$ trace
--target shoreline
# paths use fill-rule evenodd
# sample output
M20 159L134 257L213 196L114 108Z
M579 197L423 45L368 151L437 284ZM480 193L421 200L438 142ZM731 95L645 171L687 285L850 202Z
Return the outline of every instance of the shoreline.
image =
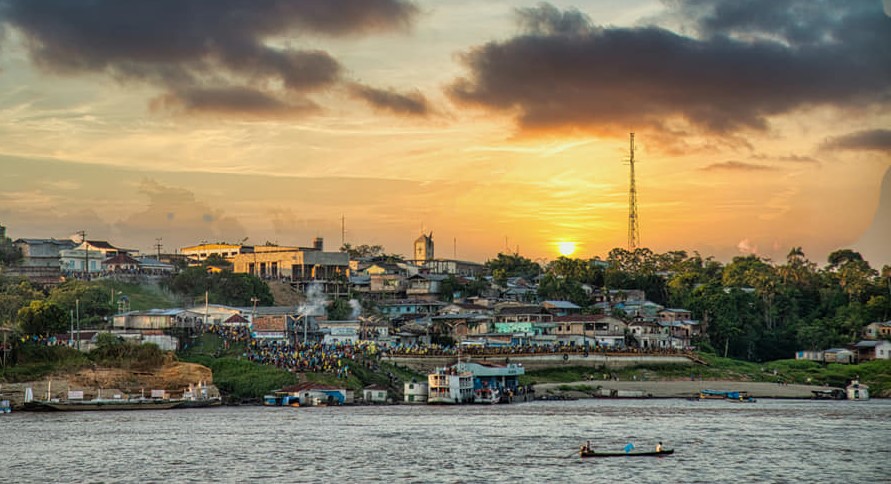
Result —
M562 395L580 398L611 398L594 396L590 394L597 389L633 392L641 392L645 396L639 398L691 398L703 390L725 390L747 392L754 398L801 399L812 399L814 390L828 390L834 387L812 385L792 384L781 384L765 382L752 382L725 380L686 380L626 381L604 380L590 380L564 383L543 383L534 385L537 397L548 395ZM590 392L583 387L590 387Z

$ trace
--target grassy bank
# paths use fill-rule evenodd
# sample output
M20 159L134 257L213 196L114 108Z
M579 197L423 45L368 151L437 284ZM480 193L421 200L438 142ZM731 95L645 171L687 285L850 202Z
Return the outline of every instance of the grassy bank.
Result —
M204 335L194 341L192 346L178 355L180 360L202 364L212 370L215 385L225 394L238 399L256 399L278 388L297 383L298 375L273 367L257 364L243 358L244 345L232 345L226 350L220 337L209 335ZM399 386L391 383L390 375L394 376L396 382L409 381L413 378L426 379L426 375L420 375L409 370L388 364L379 364L377 370L371 370L358 362L350 366L350 376L346 378L338 378L332 373L301 373L299 377L304 381L328 385L345 387L359 394L364 387L373 384L389 387L393 390L400 390Z
M612 371L587 367L567 367L530 371L520 379L522 384L549 383L566 383L582 381L595 381L615 377L625 381L631 380L648 381L693 379L765 382L778 382L843 387L848 380L859 377L862 383L869 385L872 394L878 396L891 392L891 361L887 360L868 362L856 365L824 364L808 361L784 360L762 363L755 363L719 357L711 354L701 354L700 356L708 365L681 366L677 365L644 365Z

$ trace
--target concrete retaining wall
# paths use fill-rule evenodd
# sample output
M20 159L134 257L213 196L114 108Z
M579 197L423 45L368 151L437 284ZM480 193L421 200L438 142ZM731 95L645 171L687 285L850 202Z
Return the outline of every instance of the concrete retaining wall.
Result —
M522 364L526 370L534 370L564 367L584 367L614 369L624 368L642 365L692 365L693 361L684 356L656 355L645 355L613 356L598 354L591 354L586 357L582 355L544 354L546 355L514 355L479 357L462 357L462 361L475 362L488 362L498 364L504 364L508 362ZM383 357L383 361L407 367L420 372L429 372L436 368L457 363L457 356L390 356Z

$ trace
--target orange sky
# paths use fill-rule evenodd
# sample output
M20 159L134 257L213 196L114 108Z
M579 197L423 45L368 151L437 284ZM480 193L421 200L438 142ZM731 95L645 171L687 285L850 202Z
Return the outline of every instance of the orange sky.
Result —
M811 259L823 262L830 251L851 246L862 248L874 267L891 262L887 231L873 230L872 243L857 245L879 211L881 182L889 166L891 62L886 48L866 49L890 39L891 21L877 1L834 3L818 8L805 1L774 2L777 12L746 11L736 2L717 2L706 8L692 2L576 2L425 2L337 0L332 11L317 11L312 2L251 2L253 13L230 15L241 1L196 3L215 10L194 18L177 10L184 2L158 2L135 13L109 2L56 4L7 0L0 9L0 165L0 221L13 237L66 237L79 230L122 246L147 250L161 237L166 251L205 240L307 245L319 234L331 250L341 243L341 216L346 220L346 242L382 244L388 251L408 255L420 230L433 230L437 256L483 261L509 248L534 259L557 257L561 241L575 243L574 257L602 256L627 240L628 190L628 132L636 131L638 192L642 244L656 251L683 249L724 259L751 252L781 260L792 246L802 246Z

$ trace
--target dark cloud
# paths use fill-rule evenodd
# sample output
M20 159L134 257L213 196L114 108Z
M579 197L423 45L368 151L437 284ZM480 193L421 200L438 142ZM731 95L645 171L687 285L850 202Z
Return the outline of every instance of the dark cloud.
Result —
M350 91L353 96L365 101L374 108L378 110L384 110L403 115L418 116L425 116L429 114L431 110L427 99L418 91L411 92L403 94L390 90L379 89L356 83L350 85Z
M525 31L538 35L582 35L591 32L591 21L588 16L576 9L569 9L562 11L550 4L543 3L533 8L523 8L517 9L520 25Z
M166 94L152 100L151 109L158 111L181 112L187 114L211 113L216 114L237 114L261 117L283 117L299 115L317 110L318 106L304 97L298 102L286 102L278 98L259 91L247 88L235 87L233 88L207 89L187 89Z
M575 10L561 13L548 4L518 11L525 32L507 40L487 43L465 52L461 58L470 73L452 83L447 91L456 102L514 114L521 129L529 131L577 129L614 134L627 132L629 127L666 130L685 125L699 131L723 135L768 128L768 118L811 106L861 107L888 103L891 81L891 20L882 13L879 2L829 2L826 12L809 6L809 1L776 2L789 10L774 7L762 15L752 15L732 22L737 2L673 2L677 12L697 11L689 16L696 34L684 35L654 26L632 28L596 27ZM812 24L819 31L809 36L806 31Z
M824 148L837 149L858 150L877 151L891 154L891 130L883 129L876 129L872 130L865 130L854 132L834 138L824 144Z
M700 169L703 171L724 171L747 172L752 172L775 171L777 168L766 165L743 162L734 160L733 160L712 164Z
M244 100L247 90L264 91L266 97L280 97L328 88L341 81L343 68L328 52L273 46L270 40L297 37L306 34L329 36L346 36L405 29L410 25L420 10L407 0L214 0L155 0L144 2L124 2L117 0L0 0L0 29L4 24L18 30L24 36L31 60L47 71L62 74L103 73L125 81L137 80L160 86L176 99L186 99L189 92L209 92L216 96L229 92L238 98L225 103L207 103L211 107L223 104L236 105ZM258 105L259 96L245 105L252 108ZM203 104L194 102L191 107L197 110Z

